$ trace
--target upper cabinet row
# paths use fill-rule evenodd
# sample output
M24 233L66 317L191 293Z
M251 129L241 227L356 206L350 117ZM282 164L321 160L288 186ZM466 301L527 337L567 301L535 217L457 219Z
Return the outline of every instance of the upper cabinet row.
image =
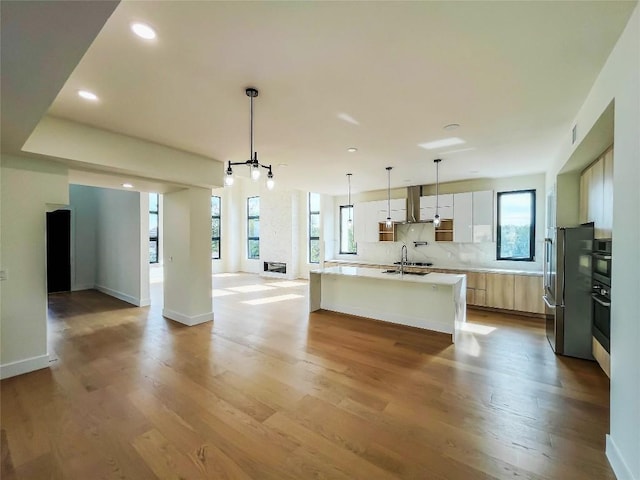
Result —
M493 218L494 214L493 201L493 191L480 191L454 194L444 194L438 196L438 214L443 221L441 227L436 229L436 241L450 241L462 243L493 242ZM392 199L389 205L386 200L358 203L354 204L354 236L356 241L373 242L384 240L395 240L395 225L393 231L384 229L381 223L385 222L390 210L390 215L393 222L403 222L407 220L406 199ZM433 220L436 212L436 195L420 197L420 220Z
M452 241L459 243L493 242L493 217L494 213L493 202L493 191L479 191L472 192L438 195L438 214L442 220L452 219ZM425 220L430 220L434 218L436 211L436 195L424 196L420 198L420 219Z
M612 238L613 198L613 146L604 153L581 174L580 181L580 223L593 222L595 229L594 234L595 238Z

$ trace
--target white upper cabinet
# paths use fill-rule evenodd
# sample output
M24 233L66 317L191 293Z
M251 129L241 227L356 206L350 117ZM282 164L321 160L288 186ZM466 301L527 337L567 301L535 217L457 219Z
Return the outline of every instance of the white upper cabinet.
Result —
M401 222L406 221L406 199L402 198L403 199L391 199L389 203L385 200L372 202L368 202L376 205L377 213L377 222L385 222L390 210L390 216L393 222Z
M442 194L437 196L438 212L441 219L454 219L454 194ZM431 195L429 196L424 196L420 197L420 218L423 220L430 220L434 218L436 211L436 195Z
M471 192L454 194L453 238L453 242L464 243L471 243L473 240L473 193Z
M377 221L378 207L374 202L361 202L354 204L354 238L356 242L376 242L378 238L378 225Z
M492 242L494 237L494 202L493 204L494 196L493 191L479 191L473 193L473 242L477 243L484 242Z

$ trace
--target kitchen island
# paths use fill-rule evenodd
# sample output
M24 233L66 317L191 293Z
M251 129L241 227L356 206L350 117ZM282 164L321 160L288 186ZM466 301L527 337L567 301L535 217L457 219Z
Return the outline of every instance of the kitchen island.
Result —
M310 312L322 309L343 313L450 334L453 342L462 323L466 321L466 275L431 273L420 275L386 273L378 269L339 266L310 271L309 294Z

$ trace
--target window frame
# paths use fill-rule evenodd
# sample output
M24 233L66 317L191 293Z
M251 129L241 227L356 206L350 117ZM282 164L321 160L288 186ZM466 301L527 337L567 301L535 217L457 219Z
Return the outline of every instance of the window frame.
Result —
M253 196L251 197L247 197L247 259L256 260L260 259L259 249L260 251L260 239L259 234L257 237L253 236L249 236L249 225L251 220L257 220L259 226L260 215L249 215L249 206L250 200L254 199L258 199L258 210L260 206L260 196ZM258 256L254 257L250 255L250 241L258 241Z
M536 213L536 189L524 189L522 190L516 190L500 192L497 193L496 243L496 260L501 261L522 261L531 262L535 261L535 241ZM501 255L501 247L502 243L501 232L501 201L503 197L515 194L524 194L528 192L531 196L531 221L529 227L529 256L520 258L510 257L505 257Z
M314 211L311 210L311 195L318 195L318 207L320 208L319 204L320 202L320 194L311 192L308 192L308 205L307 203L308 211L308 264L320 264L320 252L318 252L318 257L317 261L313 261L312 256L312 241L318 241L318 246L320 241L320 236L311 236L312 217L317 215L318 219L318 227L320 224L320 210Z
M354 246L353 251L342 251L343 225L343 211L348 211L348 209L351 209L352 229L353 231L354 227L353 223L354 217L354 213L353 204L349 205L340 205L339 216L339 228L340 232L339 243L339 254L344 255L357 255L357 245L354 238L353 246Z
M212 224L211 241L213 245L213 242L217 240L218 244L218 256L216 257L213 256L213 246L212 247L212 260L221 260L221 196L212 195L211 198L213 199L217 199L218 207L218 214L217 216L213 214L213 206L211 206L211 216ZM214 218L218 220L219 229L218 230L218 235L217 237L213 235L213 226Z
M157 227L155 236L152 236L150 231L149 234L149 242L155 242L156 246L156 260L152 261L150 257L149 264L159 264L160 256L159 232L160 226L160 218L159 214L160 210L160 200L159 193L150 193L149 195L156 195L156 210L151 210L151 206L149 206L149 217L151 218L152 214L156 216L156 223Z

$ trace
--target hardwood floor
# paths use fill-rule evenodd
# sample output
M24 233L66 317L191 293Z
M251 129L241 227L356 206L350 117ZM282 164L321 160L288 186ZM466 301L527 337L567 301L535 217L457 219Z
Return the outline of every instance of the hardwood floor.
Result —
M160 306L137 308L92 290L50 296L50 368L2 381L2 479L151 479L156 478L273 479L505 479L615 479L603 452L609 427L609 381L596 363L555 356L549 349L540 320L469 310L468 330L454 347L446 336L327 312L307 313L306 282L282 283L245 274L233 276L214 276L214 322L188 328L162 318Z

